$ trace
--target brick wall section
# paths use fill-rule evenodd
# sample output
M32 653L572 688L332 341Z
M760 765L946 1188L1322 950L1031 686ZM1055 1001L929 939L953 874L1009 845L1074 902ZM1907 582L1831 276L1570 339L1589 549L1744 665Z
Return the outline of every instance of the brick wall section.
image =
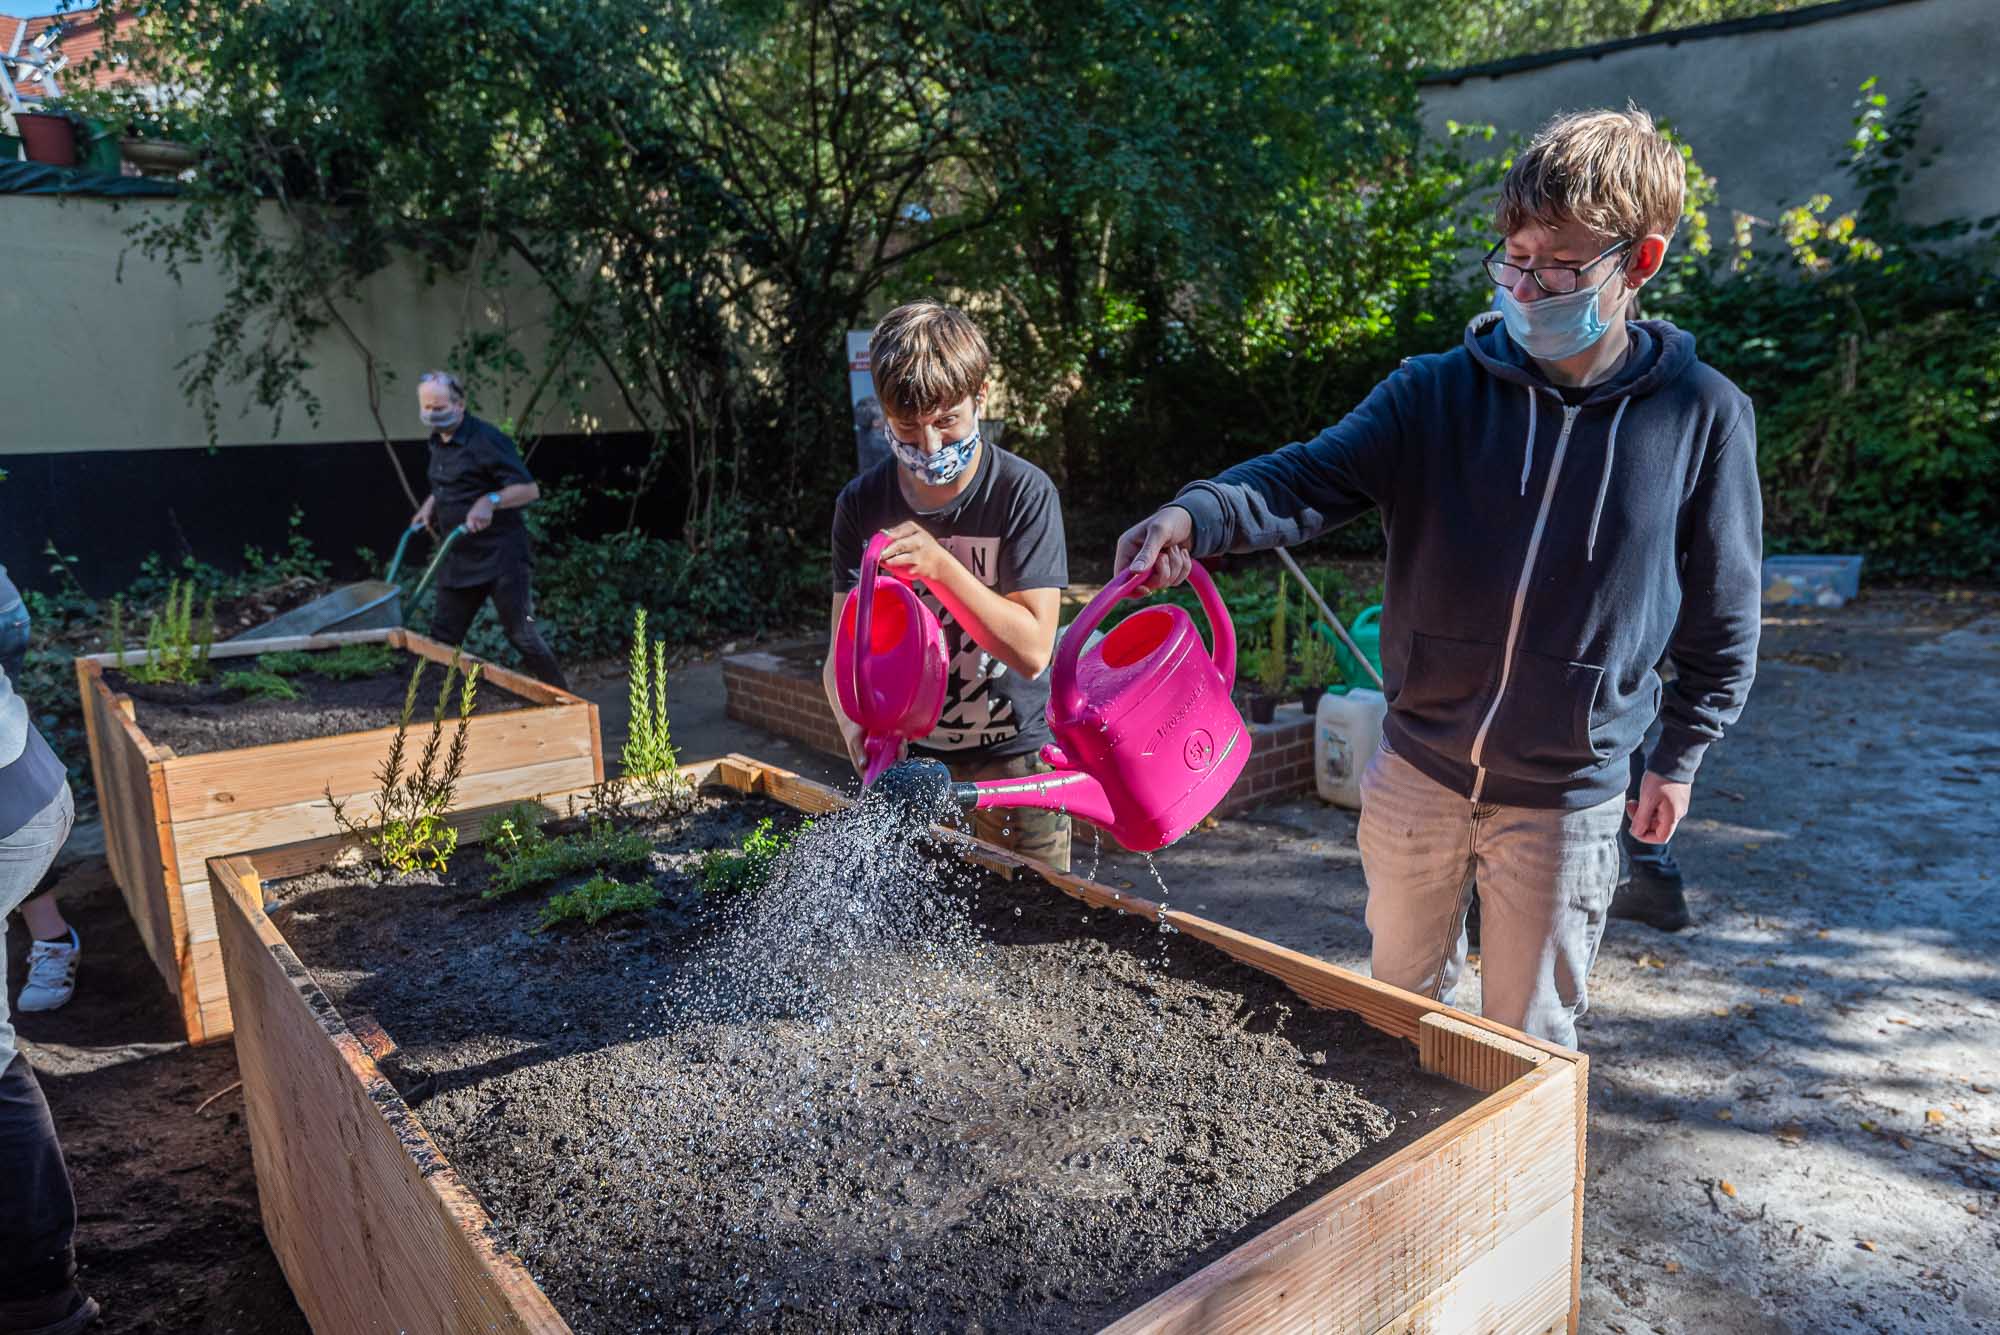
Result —
M723 665L727 714L731 718L789 738L829 754L842 757L846 752L824 695L820 677L811 668L766 652L749 652L725 658ZM1250 761L1215 814L1226 816L1313 788L1313 722L1294 701L1280 707L1272 724L1252 724L1253 747Z

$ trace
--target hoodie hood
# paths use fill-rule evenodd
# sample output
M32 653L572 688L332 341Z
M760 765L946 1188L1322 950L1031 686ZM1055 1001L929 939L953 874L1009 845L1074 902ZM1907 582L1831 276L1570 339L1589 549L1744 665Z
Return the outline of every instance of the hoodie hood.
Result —
M1618 374L1592 387L1581 405L1587 408L1621 399L1645 397L1669 385L1697 364L1694 336L1663 320L1640 320L1627 323L1635 350ZM1529 356L1506 332L1503 318L1496 309L1478 313L1467 325L1463 344L1478 364L1495 377L1521 385L1528 390L1557 389Z

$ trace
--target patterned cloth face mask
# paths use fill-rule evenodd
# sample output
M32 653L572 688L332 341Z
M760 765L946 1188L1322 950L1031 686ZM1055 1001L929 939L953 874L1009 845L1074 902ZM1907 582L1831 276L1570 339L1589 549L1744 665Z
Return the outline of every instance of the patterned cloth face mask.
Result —
M942 443L936 451L926 454L920 446L901 441L891 431L888 438L893 453L902 466L930 485L941 486L956 481L970 465L981 439L977 428L958 441Z
M456 407L432 410L421 410L420 415L426 426L441 432L447 431L456 425L462 414Z

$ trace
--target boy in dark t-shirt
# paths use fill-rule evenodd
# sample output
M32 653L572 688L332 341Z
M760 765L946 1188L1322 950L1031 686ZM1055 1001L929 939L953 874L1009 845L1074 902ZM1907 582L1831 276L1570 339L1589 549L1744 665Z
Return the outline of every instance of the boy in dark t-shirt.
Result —
M919 581L919 593L941 622L950 661L946 698L936 730L911 745L911 753L941 760L960 781L1015 777L1047 771L1037 751L1052 740L1045 717L1061 594L1068 578L1060 500L1052 481L1036 466L981 439L977 428L991 357L982 335L962 312L927 300L896 308L877 327L870 344L870 369L883 410L892 455L849 483L836 502L832 531L832 628L837 634L846 594L858 583L863 550L876 531L889 533L883 560ZM1069 868L1070 821L1060 813L999 809L973 813L975 834L1062 869ZM862 768L860 728L840 710L831 639L822 681L857 771Z

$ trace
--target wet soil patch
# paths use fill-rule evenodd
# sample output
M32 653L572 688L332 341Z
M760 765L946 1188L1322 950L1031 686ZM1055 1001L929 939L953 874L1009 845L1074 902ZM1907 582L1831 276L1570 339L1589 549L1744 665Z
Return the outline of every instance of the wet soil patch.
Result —
M177 755L192 755L274 743L299 741L391 726L399 719L415 656L408 657L395 671L343 681L306 671L286 678L301 693L298 701L257 698L223 685L218 678L231 671L256 670L262 658L212 659L213 679L198 685L141 682L115 669L106 668L105 681L113 691L129 695L135 703L138 728L157 746L171 747ZM475 714L506 712L532 704L483 679L476 690ZM443 665L431 664L420 687L412 727L428 727L443 676ZM456 718L455 694L447 718Z
M268 887L280 929L347 1015L369 1014L401 1045L386 1069L562 1315L581 1332L744 1329L797 1331L1096 1330L1477 1101L1476 1092L1421 1074L1412 1049L1347 1014L1310 1009L1274 980L1138 915L1093 908L1027 878L1011 884L968 867L909 893L954 896L978 943L963 967L928 971L913 1003L833 1017L755 1003L693 1017L671 1001L704 966L730 908L702 898L693 871L703 851L732 844L764 816L783 828L799 818L764 800L703 797L690 813L646 826L656 850L645 874L664 893L661 907L585 929L534 932L539 895L485 902L483 856L467 849L445 879L325 872ZM917 966L902 953L860 948L827 965L858 977Z

